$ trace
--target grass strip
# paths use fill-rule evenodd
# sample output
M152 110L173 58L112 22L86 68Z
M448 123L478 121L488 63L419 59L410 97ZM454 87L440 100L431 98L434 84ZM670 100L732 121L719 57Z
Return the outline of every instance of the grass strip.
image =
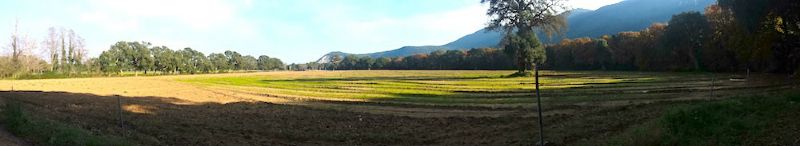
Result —
M30 115L25 112L22 104L17 101L11 100L7 100L5 108L3 111L2 118L4 125L10 132L17 136L32 142L37 145L58 146L122 146L135 145L130 142L119 137L94 135L90 131L76 127L67 124L41 118Z
M606 145L679 145L688 146L727 145L752 145L764 140L773 141L767 130L779 126L779 121L790 120L791 117L783 116L787 113L800 113L800 92L762 95L743 97L737 97L720 101L680 104L670 109L662 116L657 119L630 128L622 133L607 139Z

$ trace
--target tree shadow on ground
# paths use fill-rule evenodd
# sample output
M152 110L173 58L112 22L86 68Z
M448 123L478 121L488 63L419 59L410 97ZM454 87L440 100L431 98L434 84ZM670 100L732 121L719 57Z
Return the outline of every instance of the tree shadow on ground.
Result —
M534 143L529 137L533 137L533 118L514 117L484 118L471 117L419 118L361 113L339 110L312 108L301 106L284 105L261 102L209 103L191 103L177 98L159 97L138 97L104 96L91 94L56 92L0 92L2 100L16 100L22 102L25 110L31 115L38 116L83 128L98 134L109 135L119 135L145 145L431 145L526 145ZM122 126L118 125L120 116L122 120ZM122 103L119 109L118 102Z

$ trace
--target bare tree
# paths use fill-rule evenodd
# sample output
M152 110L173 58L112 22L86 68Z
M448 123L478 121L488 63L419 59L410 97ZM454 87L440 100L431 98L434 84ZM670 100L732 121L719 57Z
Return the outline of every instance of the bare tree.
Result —
M69 61L70 67L72 72L75 72L80 73L83 60L86 54L85 45L85 40L79 35L72 30L70 30L69 33Z
M15 24L14 30L12 33L8 47L11 51L11 68L7 68L6 70L11 70L12 72L16 72L21 71L26 72L34 70L39 70L38 66L33 63L40 63L33 60L38 60L38 58L32 54L32 50L37 47L36 46L35 40L31 39L25 34L19 32L19 23L18 20Z
M66 31L64 28L60 28L60 33L59 38L61 42L60 44L61 46L61 52L59 68L61 71L65 71L67 67L67 63L66 40L66 36L64 35Z
M59 56L58 49L60 44L59 43L59 31L58 33L55 27L51 27L49 28L48 29L48 34L43 43L45 51L47 54L51 64L52 64L50 71L54 71L58 68L59 60Z
M11 54L11 61L15 66L18 65L19 57L21 53L20 47L21 43L21 39L19 33L19 23L17 20L14 26L14 30L11 35L9 47L10 47L12 51Z
M82 65L86 61L85 59L87 55L87 51L85 47L85 39L80 36L81 35L76 35L75 43L74 58L76 64L78 65Z
M69 70L66 71L70 73L74 72L74 63L75 65L74 55L73 57L75 50L75 41L76 39L74 31L72 29L68 29L66 36L67 35L68 44L67 46L68 50L66 55L67 59L67 61L66 63L69 69Z
M82 64L87 54L85 48L85 40L73 30L61 27L57 29L54 27L50 27L48 30L48 34L42 44L44 45L45 53L47 53L51 64L52 64L51 71L69 72L73 72L78 71L78 66Z

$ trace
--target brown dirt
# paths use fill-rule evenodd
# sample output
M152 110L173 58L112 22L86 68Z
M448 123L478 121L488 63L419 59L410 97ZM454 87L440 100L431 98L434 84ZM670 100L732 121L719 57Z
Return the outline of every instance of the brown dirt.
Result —
M21 139L6 131L4 128L0 127L0 145L5 146L29 146L32 145L28 143Z
M21 101L25 105L25 109L33 114L76 125L85 129L101 134L122 136L138 142L143 145L530 145L536 142L536 117L520 116L476 117L414 117L384 114L374 114L335 109L323 109L299 106L254 102L179 104L181 99L162 97L122 97L123 127L118 126L116 96L53 92L0 92L0 99ZM654 102L654 103L630 105L614 107L574 107L572 112L546 115L545 122L548 141L557 145L579 142L601 135L612 135L628 127L656 117L676 102Z
M13 85L15 90L35 90L48 92L0 92L2 100L19 100L26 104L26 109L40 116L75 125L99 134L118 135L137 141L144 145L533 145L536 141L537 119L533 105L469 105L446 107L435 105L413 105L402 103L298 97L289 95L260 95L238 89L217 86L205 87L178 82L174 79L210 76L264 75L263 72L242 74L106 78L0 81L0 90L9 91ZM701 81L688 81L670 89L658 88L651 85L634 86L623 89L633 92L618 93L618 89L592 88L577 88L559 92L546 93L544 111L547 140L556 145L566 145L584 141L593 137L613 135L629 127L657 117L667 108L674 104L688 101L705 100L771 90L785 90L783 85L777 85L769 80L763 81L721 83L715 97L707 96L706 83ZM574 95L580 92L592 99L579 101L561 101L553 96ZM124 125L119 127L116 112L120 108L123 112ZM122 108L117 107L117 97L123 100ZM605 94L625 97L606 99ZM294 72L277 72L272 74L290 74ZM305 74L324 74L324 72L311 72Z

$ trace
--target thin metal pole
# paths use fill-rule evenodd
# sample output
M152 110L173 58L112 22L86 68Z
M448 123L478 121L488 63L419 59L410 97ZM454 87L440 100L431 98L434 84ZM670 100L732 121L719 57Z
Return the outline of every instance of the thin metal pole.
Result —
M539 134L540 146L544 146L545 142L544 142L543 123L542 109L540 93L539 86L539 74L538 65L536 65L535 67L534 65L535 75L535 81L537 101L538 115Z
M711 85L710 94L711 94L711 98L714 98L715 82L715 75L712 71Z
M121 97L118 95L116 95L118 103L117 101L118 108L117 109L118 122L118 126L122 128L123 127L122 110L121 101Z

